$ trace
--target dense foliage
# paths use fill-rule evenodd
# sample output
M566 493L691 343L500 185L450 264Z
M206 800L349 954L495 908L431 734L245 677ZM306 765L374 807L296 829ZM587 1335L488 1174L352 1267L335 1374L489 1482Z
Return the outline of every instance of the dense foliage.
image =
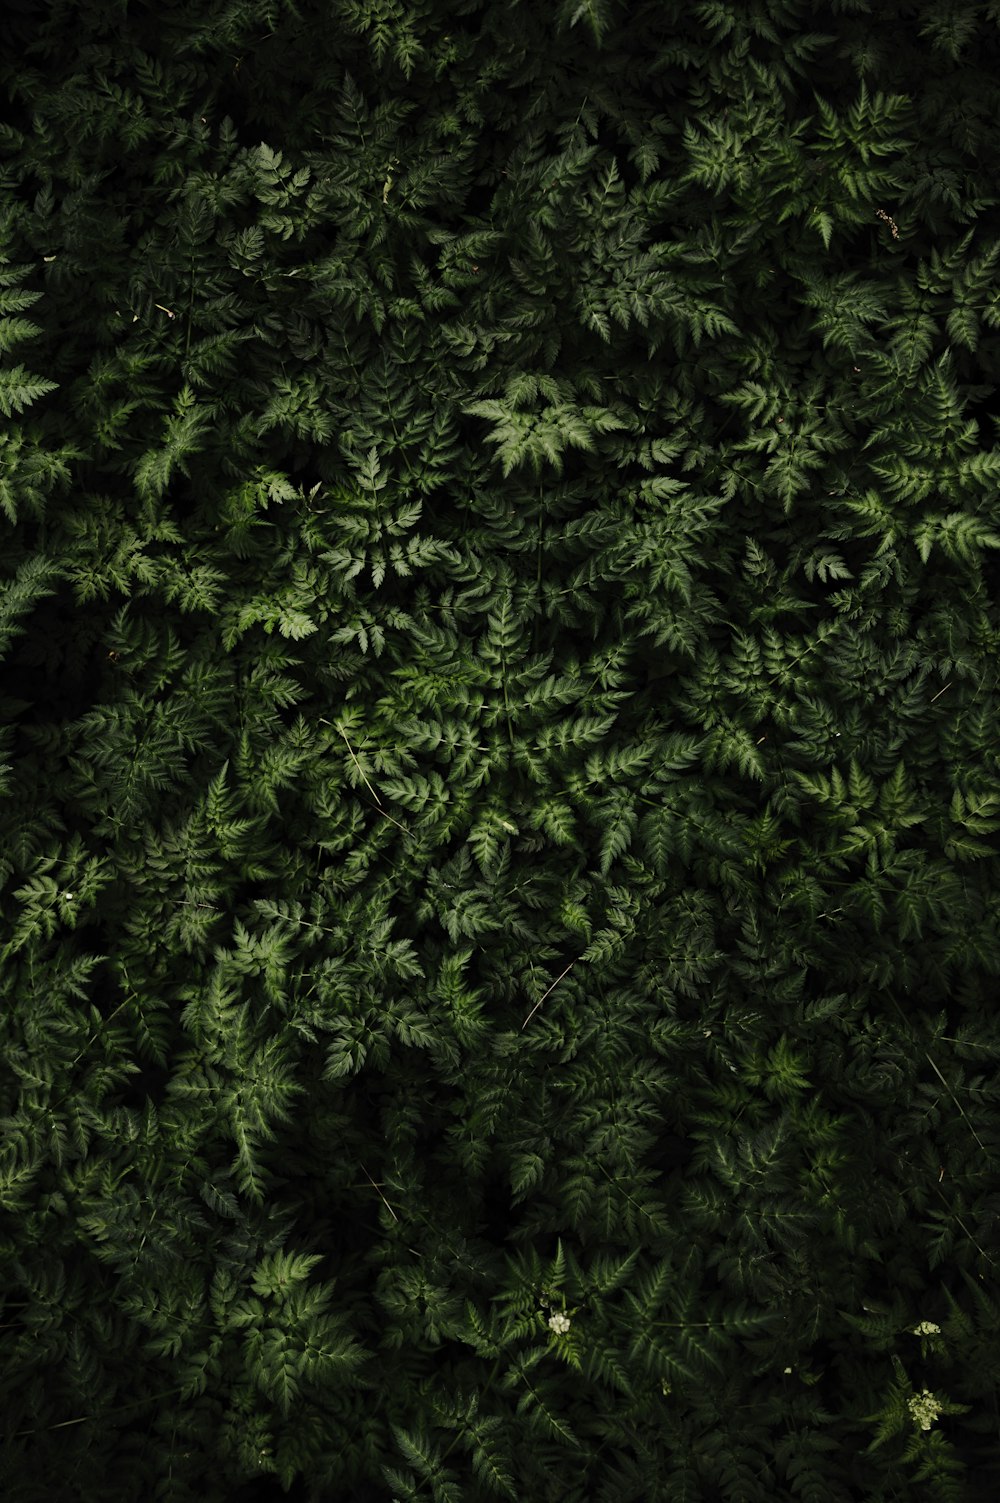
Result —
M992 1500L1000 1489L998 652L1000 288L1000 3L588 0L271 0L17 0L0 19L0 530L0 1271L0 1482L9 1500L250 1499L256 1478L316 1500L567 1503Z

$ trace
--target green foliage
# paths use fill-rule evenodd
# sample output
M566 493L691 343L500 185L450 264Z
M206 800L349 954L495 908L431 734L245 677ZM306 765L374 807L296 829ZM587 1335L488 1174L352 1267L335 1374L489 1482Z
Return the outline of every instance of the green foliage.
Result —
M395 0L241 0L210 10L59 1L0 18L4 206L0 215L0 978L0 1286L5 1329L0 1484L11 1498L230 1500L267 1479L315 1497L611 1503L989 1499L997 1493L998 830L997 434L999 102L995 6L766 5L408 5Z

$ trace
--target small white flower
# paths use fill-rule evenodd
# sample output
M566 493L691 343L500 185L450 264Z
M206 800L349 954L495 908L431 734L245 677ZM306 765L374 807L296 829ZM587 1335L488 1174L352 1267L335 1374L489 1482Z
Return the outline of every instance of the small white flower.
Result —
M922 1335L940 1334L940 1327L935 1323L928 1321L923 1321L914 1329L913 1334Z
M919 1422L921 1429L929 1430L934 1420L941 1411L941 1406L934 1394L925 1389L918 1395L912 1396L908 1401L908 1406L915 1421Z
M560 1313L555 1313L549 1317L548 1324L553 1331L559 1334L565 1334L570 1328L571 1323L568 1317Z
M793 1370L790 1366L784 1369L784 1374L791 1374Z

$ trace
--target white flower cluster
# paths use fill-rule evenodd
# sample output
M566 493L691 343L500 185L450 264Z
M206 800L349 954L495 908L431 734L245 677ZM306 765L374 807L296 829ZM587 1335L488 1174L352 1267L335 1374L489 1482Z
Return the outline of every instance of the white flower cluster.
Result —
M934 1420L941 1411L941 1406L934 1394L925 1389L921 1393L910 1398L907 1403L914 1421L918 1421L922 1430L929 1430Z
M548 1323L551 1329L558 1334L565 1334L570 1328L571 1323L568 1317L560 1313L550 1315Z
M914 1329L913 1334L922 1335L940 1334L940 1327L935 1323L928 1321L923 1321Z

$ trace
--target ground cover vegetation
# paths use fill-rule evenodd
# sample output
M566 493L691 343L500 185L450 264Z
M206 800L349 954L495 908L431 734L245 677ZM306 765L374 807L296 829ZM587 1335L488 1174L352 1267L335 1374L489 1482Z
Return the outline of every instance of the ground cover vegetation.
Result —
M0 19L0 1270L0 1483L8 1500L251 1500L580 1503L938 1503L995 1498L1000 1487L998 653L1000 267L1000 4L949 2L388 0L9 0Z

